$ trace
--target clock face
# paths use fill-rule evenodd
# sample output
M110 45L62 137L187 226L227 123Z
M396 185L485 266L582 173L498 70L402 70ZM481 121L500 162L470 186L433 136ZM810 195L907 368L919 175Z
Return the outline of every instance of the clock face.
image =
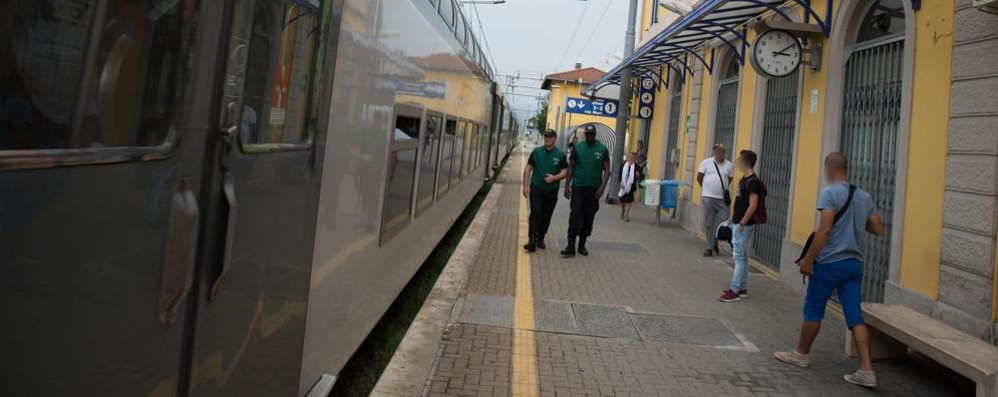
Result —
M791 74L798 68L802 59L802 48L796 37L784 30L770 30L757 37L751 49L751 59L753 67L760 73L769 77L783 77Z

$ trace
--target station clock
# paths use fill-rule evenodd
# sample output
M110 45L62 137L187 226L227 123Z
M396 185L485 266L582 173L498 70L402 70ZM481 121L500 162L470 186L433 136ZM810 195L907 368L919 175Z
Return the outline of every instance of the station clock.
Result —
M760 34L752 45L749 56L751 64L756 71L765 77L774 78L784 77L794 73L802 62L803 56L803 49L797 37L788 31L780 29L773 29Z

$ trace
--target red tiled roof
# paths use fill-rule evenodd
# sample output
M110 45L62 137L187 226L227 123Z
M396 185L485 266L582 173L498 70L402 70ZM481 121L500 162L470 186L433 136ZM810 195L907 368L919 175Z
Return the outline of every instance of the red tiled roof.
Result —
M556 73L545 76L541 89L549 89L552 82L556 81L575 82L579 82L580 78L583 84L590 84L594 82L604 75L605 75L605 72L593 67L588 67L586 68Z

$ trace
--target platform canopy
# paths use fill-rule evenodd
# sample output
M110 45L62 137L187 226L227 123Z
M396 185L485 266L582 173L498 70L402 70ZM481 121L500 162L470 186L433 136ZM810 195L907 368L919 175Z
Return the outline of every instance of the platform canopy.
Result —
M831 0L817 0L825 3L826 15L820 16L811 7L812 0L704 0L690 12L677 20L642 46L586 89L583 93L589 95L608 85L619 85L622 71L629 66L633 67L633 74L637 77L652 77L659 84L667 85L670 74L675 73L682 78L687 73L692 74L689 62L700 62L708 73L712 73L714 57L707 60L700 49L705 43L715 40L730 49L740 63L744 65L748 42L746 34L749 21L769 13L788 22L800 22L791 16L797 6L804 11L803 23L814 22L819 31L827 37L830 33L831 23Z

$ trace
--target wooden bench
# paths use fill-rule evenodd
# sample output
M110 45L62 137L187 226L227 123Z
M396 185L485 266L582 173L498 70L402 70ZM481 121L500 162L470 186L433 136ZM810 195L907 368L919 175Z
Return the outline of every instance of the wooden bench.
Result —
M863 304L864 321L870 329L872 354L874 359L906 356L909 348L976 382L976 397L998 397L998 347L994 346L904 306L877 304ZM851 334L847 332L846 338L846 350L849 355L856 356Z

